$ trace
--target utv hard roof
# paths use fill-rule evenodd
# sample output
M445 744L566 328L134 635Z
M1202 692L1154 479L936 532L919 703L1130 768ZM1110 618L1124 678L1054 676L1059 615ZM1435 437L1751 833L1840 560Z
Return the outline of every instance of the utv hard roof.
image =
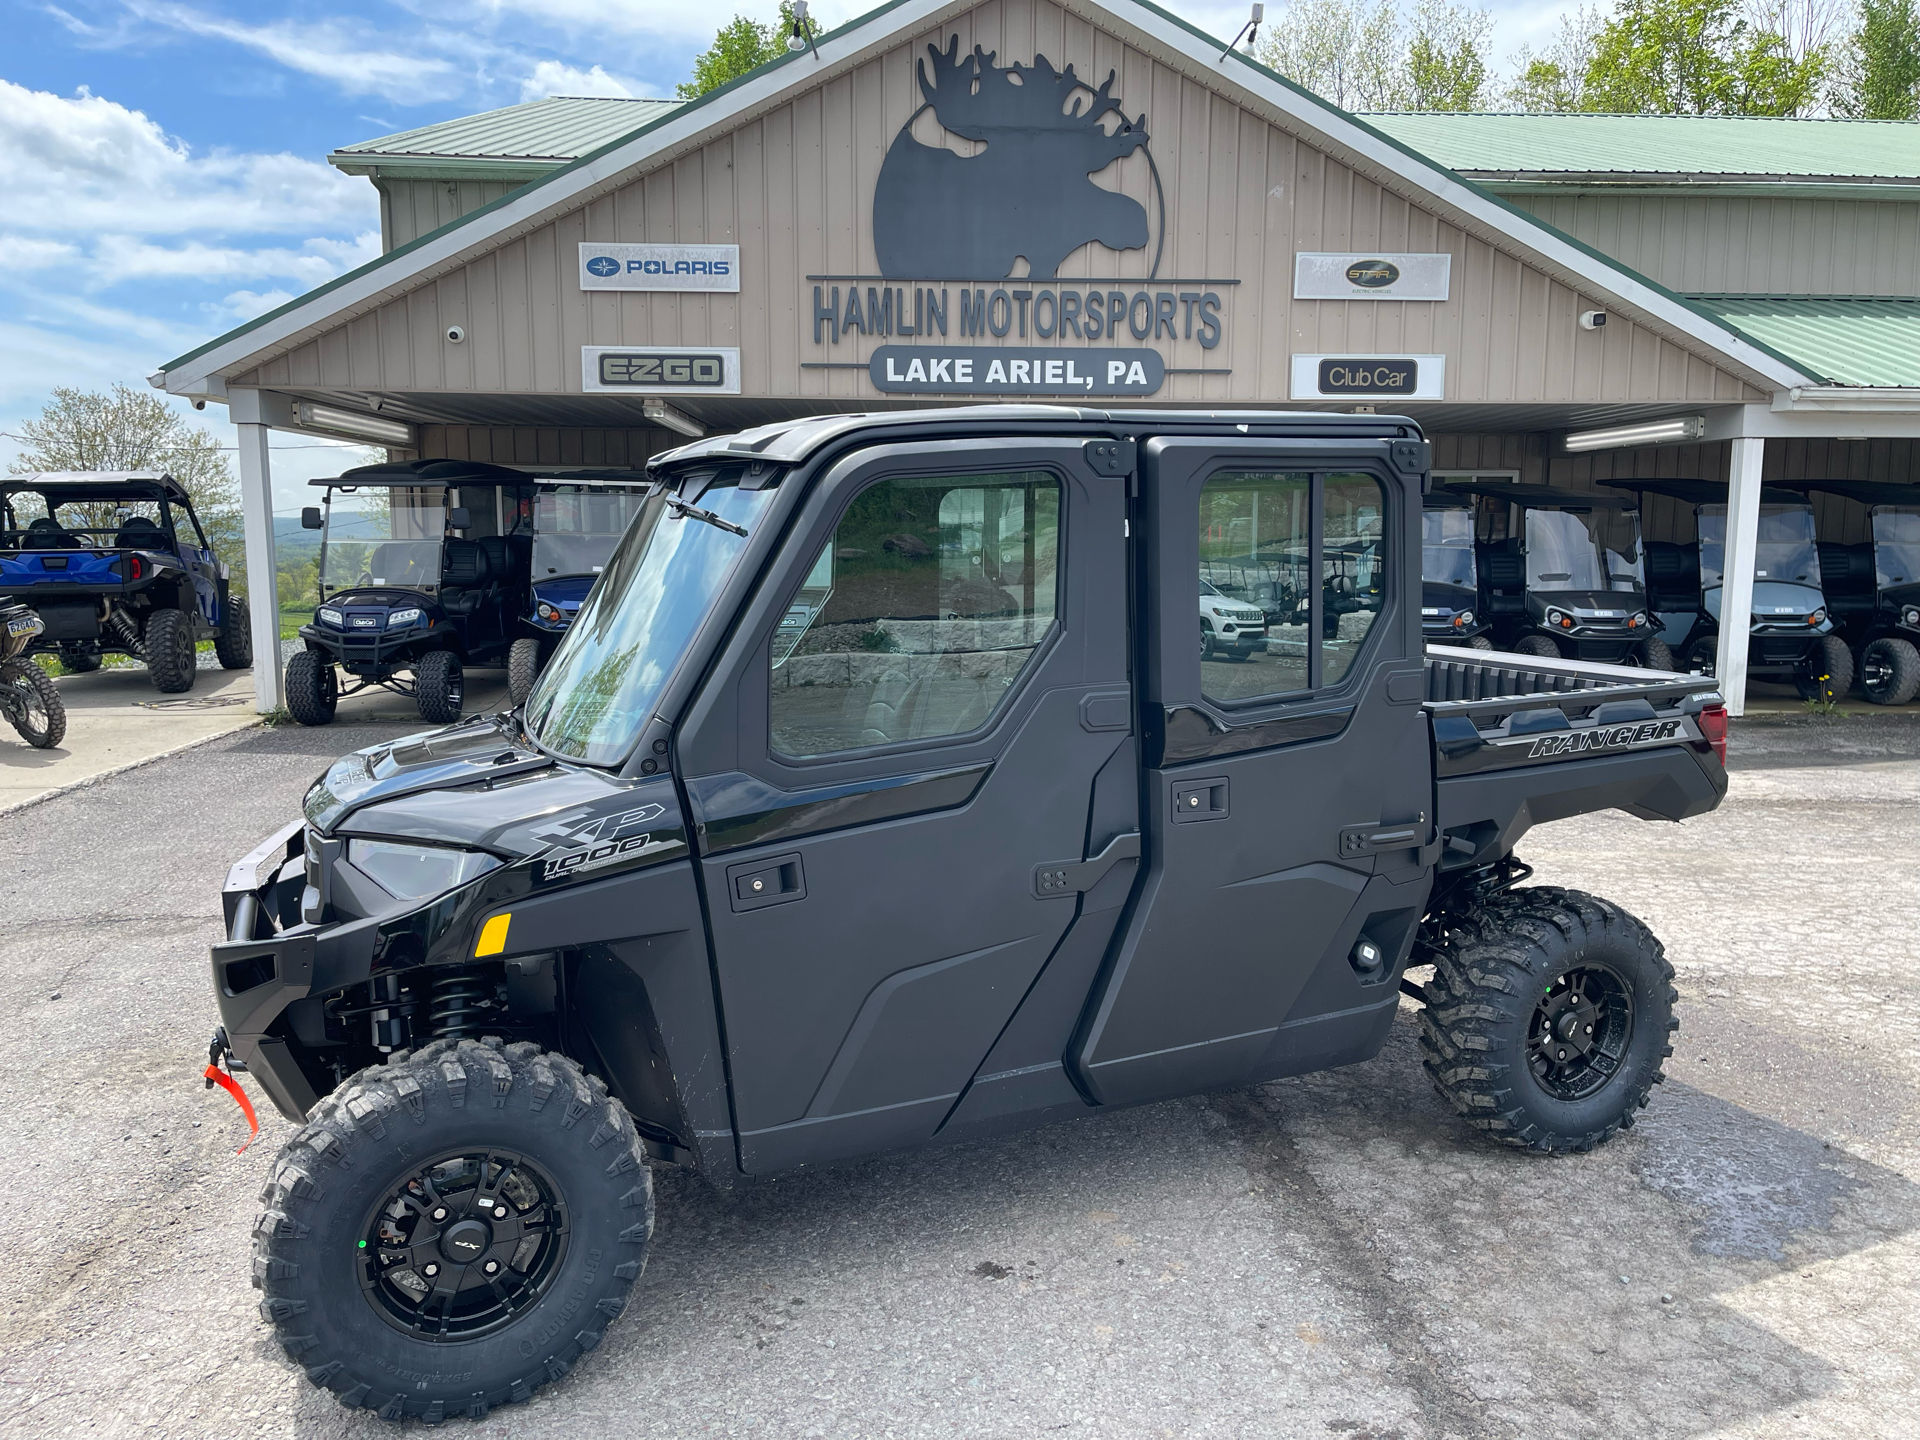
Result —
M1883 505L1920 506L1920 484L1838 480L1782 480L1778 485L1797 491L1816 491L1837 495L1870 506Z
M1725 503L1728 497L1727 481L1695 478L1650 479L1605 480L1601 482L1609 487L1662 496L1695 505ZM1768 484L1762 491L1762 502L1769 504L1808 504L1805 494Z
M1450 491L1503 501L1525 508L1568 509L1636 509L1638 501L1626 496L1596 494L1541 485L1525 485L1500 482L1470 481L1448 484L1444 488Z
M486 486L538 484L542 482L651 485L652 479L646 472L625 468L607 468L552 466L510 467L475 461L438 459L388 463L354 468L335 477L310 480L313 487L331 488L391 485L445 485Z
M0 477L0 493L11 494L26 491L38 493L56 502L101 501L123 498L167 499L176 503L187 503L190 498L184 488L169 475L156 472L100 471L96 472L46 472Z
M767 461L780 464L798 464L839 437L857 430L938 429L951 433L996 428L1028 433L1050 429L1089 426L1165 434L1192 433L1401 438L1423 438L1418 424L1410 419L1389 415L1349 415L1317 411L1131 409L1009 403L830 415L791 420L699 440L649 458L649 471L701 461Z

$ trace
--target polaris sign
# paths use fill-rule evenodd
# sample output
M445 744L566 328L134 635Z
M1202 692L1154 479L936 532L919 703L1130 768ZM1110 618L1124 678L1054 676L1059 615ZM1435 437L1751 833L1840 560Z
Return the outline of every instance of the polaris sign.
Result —
M587 291L681 291L738 293L739 289L739 247L735 245L679 245L590 242L580 244L580 287Z

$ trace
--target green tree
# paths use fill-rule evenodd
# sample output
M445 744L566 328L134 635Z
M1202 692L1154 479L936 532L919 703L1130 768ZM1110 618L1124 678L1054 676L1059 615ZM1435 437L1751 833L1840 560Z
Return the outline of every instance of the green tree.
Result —
M1583 5L1577 11L1560 17L1559 33L1550 47L1538 54L1523 46L1515 56L1515 74L1502 98L1507 109L1539 113L1562 113L1582 110L1586 77L1594 52L1595 39L1605 20L1598 9Z
M1624 0L1599 31L1585 78L1582 109L1607 112L1703 115L1795 115L1815 105L1828 64L1824 46L1796 57L1780 31L1755 25L1736 11L1736 0Z
M16 474L50 471L146 471L168 473L185 488L216 555L229 564L236 593L244 593L243 535L238 487L226 454L214 436L189 423L159 395L116 384L109 393L57 386L39 416L24 423L17 438L27 447L8 466ZM89 516L90 525L112 526L111 514Z
M1407 102L1410 109L1425 111L1473 111L1483 107L1489 75L1488 49L1493 20L1488 12L1457 7L1444 0L1424 0L1414 13L1407 53Z
M1920 119L1920 15L1913 0L1860 0L1858 28L1848 43L1843 59L1844 71L1835 99L1835 110L1854 118L1907 121Z
M1262 63L1336 106L1348 110L1373 111L1404 109L1407 103L1403 54L1405 24L1392 0L1297 0L1269 24L1258 50Z
M787 38L793 34L795 21L789 0L782 0L779 19L774 25L764 25L747 17L738 15L718 31L713 46L695 58L692 80L675 86L678 99L692 100L722 86L787 53Z

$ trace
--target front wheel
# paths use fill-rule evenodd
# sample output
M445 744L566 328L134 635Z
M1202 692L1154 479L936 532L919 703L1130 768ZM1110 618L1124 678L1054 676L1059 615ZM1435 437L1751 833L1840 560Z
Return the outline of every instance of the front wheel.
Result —
M219 631L215 638L215 654L224 669L235 670L249 667L252 662L252 641L248 603L245 597L228 596Z
M1521 638L1514 646L1514 653L1539 658L1561 659L1561 651L1556 641L1547 635L1529 634Z
M38 664L26 659L14 659L0 666L0 685L6 689L6 714L14 728L31 747L46 749L57 747L64 737L67 721L64 703L54 682Z
M331 723L335 716L338 698L338 677L332 661L318 652L303 649L289 659L285 674L286 706L293 719L303 726L321 726Z
M1870 702L1881 705L1904 705L1920 693L1920 651L1912 643L1897 637L1882 637L1871 642L1863 651L1860 678L1862 692Z
M1421 1046L1425 1068L1443 1097L1472 1125L1501 1143L1547 1153L1591 1150L1631 1124L1663 1074L1675 1030L1673 972L1660 943L1640 920L1606 901L1574 890L1536 887L1497 894L1450 922L1443 947L1433 951L1435 970L1422 1016Z
M363 1071L319 1103L276 1161L253 1237L253 1283L265 1293L260 1309L289 1357L348 1408L367 1408L386 1420L478 1417L566 1375L621 1313L647 1258L655 1213L651 1178L636 1129L624 1107L571 1060L528 1043L442 1039Z
M463 671L457 656L452 651L440 650L431 652L421 658L416 667L416 700L418 711L423 720L435 724L452 724L460 719L464 690Z
M1638 657L1645 667L1657 671L1672 672L1676 670L1676 661L1670 646L1658 636L1650 636L1638 646Z
M1842 639L1836 634L1818 637L1796 678L1796 687L1802 699L1831 704L1846 696L1852 687L1854 671L1852 654Z
M514 640L510 649L508 663L508 687L510 703L515 706L523 704L529 696L541 669L541 642L533 637Z
M1466 644L1468 648L1483 651L1492 651L1494 647L1491 639L1482 634L1470 637Z
M169 694L182 693L191 689L197 673L196 644L192 626L186 613L178 610L157 610L150 615L142 638L150 678L157 691Z

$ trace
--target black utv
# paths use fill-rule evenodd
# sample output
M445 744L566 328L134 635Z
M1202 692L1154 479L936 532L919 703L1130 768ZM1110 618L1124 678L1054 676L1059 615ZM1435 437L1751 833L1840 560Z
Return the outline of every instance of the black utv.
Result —
M1441 487L1431 490L1422 503L1422 624L1424 637L1431 643L1493 649L1486 633L1490 627L1480 598L1476 559L1475 498Z
M213 552L186 490L169 475L143 472L71 472L0 477L0 600L29 606L43 622L26 653L56 655L65 673L96 672L107 654L124 654L144 662L154 687L164 694L190 690L197 674L199 641L211 640L223 669L244 669L252 663L252 640L246 599L230 592L228 567Z
M1450 483L1445 489L1479 498L1494 536L1477 545L1481 592L1494 647L1525 655L1567 658L1672 671L1675 660L1651 613L1645 586L1638 507L1631 499L1535 485L1480 481Z
M1853 683L1855 663L1823 593L1813 509L1801 492L1769 486L1763 489L1759 512L1749 630L1748 671L1752 678L1794 685L1803 699L1831 702L1845 696ZM1713 674L1717 661L1728 518L1727 483L1685 478L1605 481L1611 487L1666 497L1695 507L1696 543L1647 542L1645 558L1649 600L1664 639L1686 669Z
M233 867L223 898L228 940L214 948L215 1058L245 1069L296 1127L275 1164L252 1242L263 1317L312 1382L389 1419L483 1415L569 1373L628 1304L650 1248L653 1166L686 1166L720 1184L892 1150L968 1140L1171 1097L1362 1061L1378 1053L1411 994L1431 1081L1474 1131L1538 1154L1590 1150L1633 1122L1672 1052L1674 973L1654 935L1617 903L1525 880L1515 849L1533 823L1606 807L1670 821L1712 810L1725 793L1726 710L1712 680L1432 647L1421 638L1421 496L1430 450L1411 421L1369 416L1184 413L1008 406L814 418L701 441L650 461L656 484L522 708L342 756L308 792L303 814ZM1193 640L1198 576L1240 560L1255 570L1276 540L1317 574L1298 633L1237 659L1203 657Z
M1783 481L1783 486L1794 491L1833 494L1869 507L1870 540L1863 544L1819 543L1819 566L1830 606L1857 658L1856 673L1861 693L1875 705L1904 705L1920 694L1920 484L1835 481Z
M298 630L303 646L286 664L287 711L303 726L331 723L340 697L378 686L413 698L424 721L449 724L463 713L465 667L504 664L529 603L531 541L520 522L531 503L535 479L524 471L474 462L431 460L374 465L311 482L322 489L322 505L303 509L302 527L321 532L318 560L318 602L312 622ZM340 671L352 680L343 690Z

